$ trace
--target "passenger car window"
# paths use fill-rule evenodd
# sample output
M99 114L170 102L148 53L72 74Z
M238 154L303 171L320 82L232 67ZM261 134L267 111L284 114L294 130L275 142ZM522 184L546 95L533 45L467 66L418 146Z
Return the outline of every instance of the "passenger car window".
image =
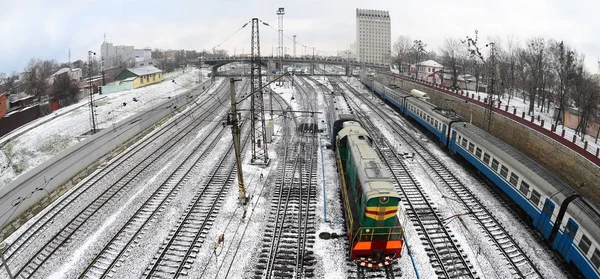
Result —
M530 200L533 202L536 207L539 207L540 198L541 198L540 194L534 189L532 191Z
M498 171L499 162L495 159L492 159L492 168L494 171Z
M500 175L505 178L507 178L508 174L508 169L504 166L502 166L500 171Z
M529 185L525 182L523 180L519 189L523 194L527 195L529 191ZM516 185L515 183L514 185Z
M478 146L476 149L476 153L475 153L477 158L481 158L481 155L482 151Z
M489 154L485 153L484 154L483 161L487 164L485 165L489 165L490 158Z
M596 249L593 254L591 258L592 264L597 268L595 269L600 269L600 251L597 249Z
M464 138L463 137L461 144L462 146L466 148L467 146L467 140Z
M591 245L591 242L589 238L584 234L582 234L582 237L579 243L578 247L580 248L583 253L583 254L587 254Z
M510 177L510 183L514 186L516 187L518 182L519 177L513 172ZM521 185L522 188L524 186L522 185L527 185L527 189L530 187L524 182L522 182ZM524 192L524 194L527 194L527 192Z

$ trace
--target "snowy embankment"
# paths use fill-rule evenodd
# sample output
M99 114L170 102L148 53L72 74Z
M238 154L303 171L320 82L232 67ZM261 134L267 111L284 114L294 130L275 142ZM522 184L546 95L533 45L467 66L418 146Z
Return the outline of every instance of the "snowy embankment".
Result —
M600 146L595 137L595 135L586 135L582 138L581 134L576 134L575 130L569 127L564 126L560 120L554 132L554 134L562 136L564 132L564 138L571 141L575 138L574 143L580 147L585 148L585 142L588 142L586 151L595 154ZM501 96L503 110L506 104L509 106L508 111L512 113L513 112L520 117L524 115L527 120L531 121L531 116L528 115L529 101L521 96L517 96L510 98L510 103L507 93ZM547 112L536 105L534 105L533 119L532 123L542 127L547 130L551 131L555 122L554 113L554 108ZM475 99L480 98L482 100L487 97L487 93L478 93L474 91L468 91L470 96L474 96Z
M19 176L32 169L62 151L85 139L84 134L90 130L90 122L89 107L86 103L88 99L82 99L79 103L67 106L22 127L3 138L4 143L0 149L0 188L9 184ZM155 105L167 99L177 95L197 85L199 70L193 70L178 77L145 87L113 93L102 96L96 96L96 121L98 129L103 129L139 112L150 109Z

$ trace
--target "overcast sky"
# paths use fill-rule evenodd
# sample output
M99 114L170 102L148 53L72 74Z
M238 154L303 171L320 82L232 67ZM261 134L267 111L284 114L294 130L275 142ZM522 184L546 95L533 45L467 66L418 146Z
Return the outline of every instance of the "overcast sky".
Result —
M600 58L600 0L579 1L511 0L412 1L408 0L376 1L333 0L255 1L220 0L216 1L133 1L127 0L81 1L0 0L0 72L21 71L30 58L55 59L62 63L68 61L68 49L71 48L71 60L85 59L87 50L99 51L105 32L107 40L115 44L168 49L182 49L209 50L225 41L220 47L234 53L249 52L250 38L250 25L231 36L245 23L256 17L270 24L272 28L261 25L261 54L270 55L277 42L277 7L285 7L284 32L289 37L296 34L298 43L310 46L306 51L312 54L312 46L328 54L335 54L355 41L355 8L389 10L392 24L392 42L400 35L406 35L413 39L420 39L427 44L427 49L438 52L445 37L459 37L472 36L477 28L483 41L492 36L497 36L504 40L510 35L521 40L536 36L563 40L585 55L588 71L598 72L597 62ZM283 42L291 54L292 42L286 38ZM304 54L304 48L297 44L297 54Z

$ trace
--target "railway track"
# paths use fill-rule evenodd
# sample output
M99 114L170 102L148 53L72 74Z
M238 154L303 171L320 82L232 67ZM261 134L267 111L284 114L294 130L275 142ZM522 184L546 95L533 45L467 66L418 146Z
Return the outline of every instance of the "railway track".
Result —
M67 194L59 199L59 202L46 211L22 234L12 241L5 254L9 265L14 273L15 277L24 278L29 278L63 245L97 212L110 201L123 196L126 189L131 182L139 181L139 177L154 163L165 157L174 146L185 138L189 138L191 133L198 130L201 121L196 121L196 125L187 125L181 129L177 128L177 118L163 126L140 144L137 144L114 159L109 166L96 173ZM58 216L63 217L73 215L69 222L62 228L52 225ZM202 119L210 116L219 106L215 105L204 110L198 117ZM180 116L181 121L193 120L193 116L196 111L192 110ZM27 249L34 241L43 242L40 249ZM80 210L76 207L87 200L92 201ZM176 134L165 135L170 129L176 129ZM222 83L217 90L222 92L225 83ZM102 183L109 184L108 188L102 188ZM134 164L136 164L134 168L129 168ZM160 140L164 142L157 145ZM144 155L151 152L150 156ZM119 171L124 173L119 176Z
M211 173L201 186L178 221L176 227L172 229L167 238L142 275L147 278L175 278L188 275L187 272L191 267L208 233L223 202L225 196L234 180L234 175L236 174L233 142L230 143L226 152L212 169ZM251 136L247 125L242 125L242 133L243 137L242 146L242 151ZM245 124L250 117L244 117Z
M502 225L494 216L473 194L440 160L417 139L407 130L396 122L392 121L370 100L362 96L356 89L349 85L344 85L372 109L392 130L395 134L399 136L413 148L415 152L442 183L446 189L450 191L470 214L471 218L476 221L490 240L507 262L507 264L512 270L512 275L523 278L543 278L541 273L508 232L504 229Z
M280 160L277 169L276 187L273 191L270 211L256 265L253 272L254 278L305 278L315 277L314 268L315 260L312 250L315 239L315 209L317 169L317 144L315 135L311 133L302 133L296 141L283 143L284 147L279 156ZM288 130L284 139L289 139L291 134Z
M130 246L139 241L145 232L150 230L149 226L155 221L159 214L163 212L184 184L200 172L202 164L213 151L215 147L227 130L221 125L215 124L211 130L179 165L160 186L152 194L136 212L130 218L112 238L88 265L79 278L99 278L112 277L114 269L125 255Z
M346 271L348 278L386 278L390 279L392 278L401 277L403 273L399 265L397 259L393 260L392 264L383 268L375 269L362 267L356 264L357 263L348 259L346 263L347 270ZM327 94L332 91L318 81L311 77L306 78L315 83L319 87L320 87L324 94ZM350 246L348 242L348 239L344 237L345 252L350 250ZM340 205L343 203L340 194ZM396 189L398 190L397 184L395 184Z
M476 277L476 271L473 270L473 266L467 258L452 232L446 225L440 213L429 198L412 173L393 149L392 146L371 121L367 115L352 98L346 98L355 109L355 111L374 140L374 147L381 156L382 160L388 167L394 177L394 186L401 195L401 199L406 209L406 213L420 235L420 239L426 248L426 252L437 275L441 278L453 278ZM331 81L333 89L342 92L343 90L337 82Z

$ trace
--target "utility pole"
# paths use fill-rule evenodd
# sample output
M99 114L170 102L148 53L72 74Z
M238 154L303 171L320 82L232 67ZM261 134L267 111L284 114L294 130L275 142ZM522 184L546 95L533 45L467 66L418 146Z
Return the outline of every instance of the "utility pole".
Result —
M264 113L264 109L262 81L260 47L259 26L259 18L252 18L252 25L251 48L251 66L250 70L251 92L251 121L252 125L251 129L252 151L252 155L251 162L256 164L260 163L268 165L269 161L267 149L266 135Z
M277 12L278 18L278 28L279 26L278 33L278 43L279 65L280 75L284 74L283 73L283 58L284 54L283 43L283 17L285 13L283 7L280 7ZM281 84L281 79L279 82L280 86Z
M296 57L296 35L293 35L293 57Z
M89 77L88 83L89 87L90 109L90 114L91 130L91 134L95 134L96 132L96 120L94 102L93 98L92 77L92 55L96 55L96 53L92 51L88 51L88 79Z
M236 106L235 89L235 81L240 81L241 79L230 78L231 111L228 117L227 124L231 126L233 137L235 151L237 171L238 184L239 194L239 203L246 206L247 198L243 178L241 151L240 137L239 120Z

